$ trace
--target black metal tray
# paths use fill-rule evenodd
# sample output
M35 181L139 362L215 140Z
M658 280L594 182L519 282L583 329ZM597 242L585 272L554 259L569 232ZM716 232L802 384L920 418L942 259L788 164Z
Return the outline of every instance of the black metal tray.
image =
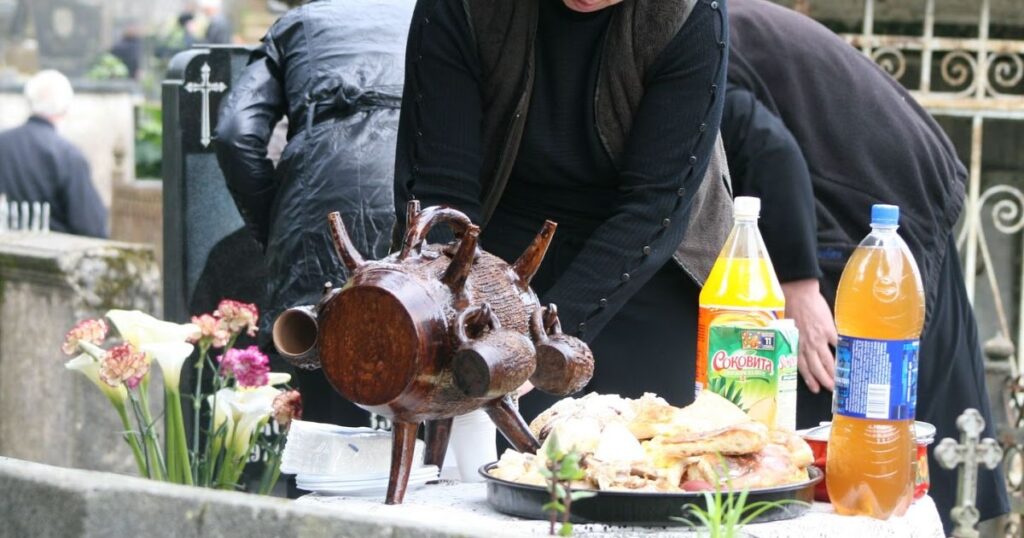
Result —
M673 519L685 517L683 505L693 504L701 508L707 508L702 492L664 493L614 491L596 491L596 496L572 502L571 511L572 521L576 523L598 523L647 526L687 525L685 521ZM498 464L494 462L480 467L479 472L487 481L487 502L498 512L528 519L546 520L550 516L541 507L550 500L548 491L543 487L517 483L496 478L488 472ZM803 503L787 503L763 512L752 523L776 521L795 518L805 513L813 502L815 485L823 479L823 472L813 465L809 470L810 480L775 488L751 490L748 495L747 502L793 500Z

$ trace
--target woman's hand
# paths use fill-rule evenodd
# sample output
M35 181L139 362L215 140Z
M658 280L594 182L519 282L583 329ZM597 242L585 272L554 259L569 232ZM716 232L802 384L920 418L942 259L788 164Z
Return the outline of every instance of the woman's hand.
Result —
M818 393L822 387L830 391L834 390L835 367L835 358L829 346L836 347L838 336L829 306L820 292L818 279L810 278L781 284L786 302L785 316L794 320L800 333L798 368L800 373L811 392Z

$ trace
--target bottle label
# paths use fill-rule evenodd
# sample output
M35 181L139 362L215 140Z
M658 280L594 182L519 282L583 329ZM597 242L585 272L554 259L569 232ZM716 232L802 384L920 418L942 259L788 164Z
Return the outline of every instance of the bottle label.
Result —
M879 340L851 337L840 335L837 348L836 381L833 404L833 413L856 418L892 420L907 420L915 418L918 368L919 340Z
M772 322L783 317L783 311L779 310L752 307L742 309L733 307L705 306L699 306L698 317L697 340L697 349L695 369L695 396L699 396L700 392L708 386L708 361L712 358L709 346L709 330L712 324L736 324L751 327L766 327Z

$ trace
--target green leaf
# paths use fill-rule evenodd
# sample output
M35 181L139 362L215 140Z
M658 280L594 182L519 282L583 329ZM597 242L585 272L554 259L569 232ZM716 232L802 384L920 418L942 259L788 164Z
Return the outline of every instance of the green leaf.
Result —
M562 498L566 497L566 490L564 486L562 484L556 483L555 486L555 493L558 498Z
M561 527L558 534L563 537L572 536L573 532L573 528L572 523L568 522L564 522Z
M582 499L588 499L597 495L597 491L575 491L568 497L575 501L578 501Z
M561 462L565 455L561 450L556 432L552 431L549 435L546 443L547 445L546 454L549 460L553 462Z
M542 511L548 512L555 511L553 512L564 513L564 505L559 501L552 501L545 503L542 507Z

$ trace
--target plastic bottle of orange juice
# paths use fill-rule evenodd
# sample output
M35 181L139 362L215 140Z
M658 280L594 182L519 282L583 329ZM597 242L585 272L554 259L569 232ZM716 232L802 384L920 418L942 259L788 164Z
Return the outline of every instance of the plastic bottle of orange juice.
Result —
M924 289L917 265L907 246L897 233L899 208L891 205L874 205L871 214L872 231L855 250L844 269L837 292L835 315L839 338L832 424L826 464L827 489L832 503L838 514L865 515L881 519L904 514L912 501L914 480L913 463L916 452L914 429L919 341L925 315Z
M707 372L709 356L709 327L715 323L740 323L755 326L766 326L783 315L785 304L784 296L757 225L760 209L760 199L755 197L735 197L734 202L734 226L721 251L699 296L699 314L698 321L695 388L697 393L707 387L708 377Z

